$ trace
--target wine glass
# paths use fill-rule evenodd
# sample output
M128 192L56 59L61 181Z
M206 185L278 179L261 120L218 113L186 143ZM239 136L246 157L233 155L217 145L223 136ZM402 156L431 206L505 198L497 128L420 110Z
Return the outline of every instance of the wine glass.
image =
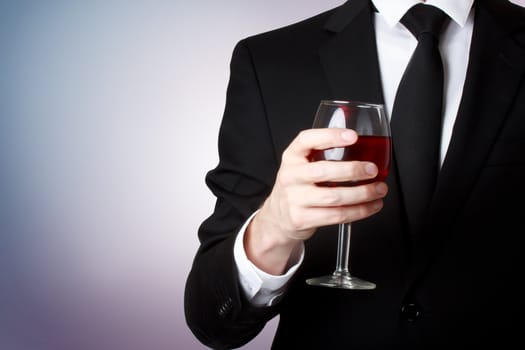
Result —
M385 114L383 105L352 101L339 101L321 100L314 119L313 128L347 128L355 130L359 137L355 144L345 147L317 150L312 153L311 160L348 161L354 160L374 162L378 168L378 175L374 178L369 180L353 182L329 182L319 183L320 186L354 186L377 181L384 181L389 172L391 161L391 136L389 123ZM340 223L338 227L339 234L338 239L336 269L331 275L312 278L305 280L310 285L347 289L374 289L376 284L351 275L349 267L349 257L351 230L351 223Z

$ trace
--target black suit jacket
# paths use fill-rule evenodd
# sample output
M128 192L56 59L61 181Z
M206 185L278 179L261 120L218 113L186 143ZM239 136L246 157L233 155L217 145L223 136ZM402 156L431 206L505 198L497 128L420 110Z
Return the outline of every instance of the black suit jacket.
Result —
M217 199L215 211L199 228L200 246L186 284L185 308L188 325L202 342L214 348L237 347L251 340L273 316L280 314L280 320L273 346L277 349L329 349L394 348L414 345L481 344L517 342L524 345L525 291L521 280L525 275L524 182L525 158L525 18L523 9L502 0L477 0L475 6L475 24L464 91L449 148L439 178L429 217L422 232L410 232L395 167L388 179L390 189L383 210L373 217L353 224L351 263L354 274L377 283L376 290L363 292L311 287L304 282L306 278L331 273L335 265L336 227L323 228L306 243L305 260L287 292L275 307L252 308L241 293L233 256L233 244L238 231L249 215L260 206L271 190L283 151L300 130L310 128L320 99L344 99L383 103L373 25L373 11L367 0L351 0L337 8L296 24L242 40L234 49L225 111L219 138L220 163L206 177L207 184Z

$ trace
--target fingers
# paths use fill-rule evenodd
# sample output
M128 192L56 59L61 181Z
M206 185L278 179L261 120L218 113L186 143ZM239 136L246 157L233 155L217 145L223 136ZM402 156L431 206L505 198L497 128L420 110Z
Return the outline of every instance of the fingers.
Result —
M294 232L298 235L309 229L318 227L338 224L348 222L354 222L368 217L380 211L383 206L383 199L377 199L372 201L350 206L328 207L307 207L300 210L291 210L289 213L289 232ZM292 238L304 239L308 237L294 237ZM294 234L290 234L291 238Z
M358 137L356 132L350 129L338 128L321 128L319 129L310 129L302 131L297 136L283 153L283 162L292 163L300 163L306 161L312 150L321 150L336 147L342 147L350 145L356 142Z
M345 222L351 222L365 218L378 212L382 207L382 199L387 193L387 185L383 182L377 182L369 184L347 187L326 187L306 184L286 187L279 187L269 203L275 203L274 208L279 208L279 219L274 221L279 223L284 231L288 232L287 236L296 239L306 239L313 233L312 229L323 226Z
M283 242L308 239L318 227L345 222L351 222L365 218L378 212L383 204L382 198L388 193L386 183L378 182L346 187L326 187L318 184L325 182L358 182L375 178L379 172L375 163L363 161L309 161L312 151L352 145L357 141L357 134L351 129L326 128L324 129L311 129L303 131L296 137L284 152L273 189L258 215L259 229L263 232L271 232L274 240Z
M298 183L309 183L313 184L325 182L334 182L357 181L372 179L378 175L378 168L374 163L362 161L340 161L336 162L330 161L317 161L301 165L297 165L286 169L282 175L286 181L288 176Z
M348 187L324 187L318 186L310 187L305 191L302 187L297 187L290 190L289 194L290 198L295 198L299 203L289 203L293 205L305 207L320 208L325 207L329 208L334 207L350 206L373 201L384 197L387 193L387 187L385 183L381 182L377 182L371 184Z

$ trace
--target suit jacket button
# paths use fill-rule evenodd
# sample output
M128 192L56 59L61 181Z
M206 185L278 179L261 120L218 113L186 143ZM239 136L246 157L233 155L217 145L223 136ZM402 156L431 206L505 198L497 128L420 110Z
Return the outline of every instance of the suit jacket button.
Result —
M229 314L233 307L233 301L231 298L227 298L219 307L217 310L218 315L222 318L224 318Z
M419 306L417 304L413 303L405 303L401 308L401 314L402 318L410 322L412 322L420 318L421 316L421 310Z

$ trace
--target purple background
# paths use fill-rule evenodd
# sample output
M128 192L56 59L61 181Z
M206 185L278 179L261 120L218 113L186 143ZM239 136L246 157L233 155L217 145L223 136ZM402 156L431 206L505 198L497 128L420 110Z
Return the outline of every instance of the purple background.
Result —
M184 321L182 300L185 279L197 246L197 227L213 208L214 200L204 183L204 174L217 163L216 136L224 105L230 55L235 43L243 37L290 23L338 5L344 1L286 0L246 0L206 1L142 0L44 1L14 0L0 2L0 346L4 350L132 350L205 349L193 338ZM274 319L255 340L242 349L268 349L276 324Z

